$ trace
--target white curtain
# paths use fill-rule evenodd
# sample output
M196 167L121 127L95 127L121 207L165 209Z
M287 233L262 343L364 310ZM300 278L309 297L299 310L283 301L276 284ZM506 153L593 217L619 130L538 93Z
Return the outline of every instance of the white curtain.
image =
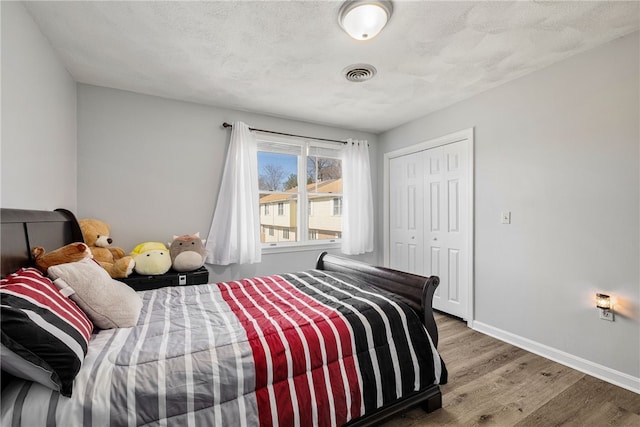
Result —
M242 122L234 122L219 194L213 219L206 246L208 252L207 263L222 265L254 263L261 262L261 249L259 223L259 204L257 158L257 145L255 137L251 132L246 124Z
M355 255L373 251L373 200L368 145L367 140L353 140L349 139L343 151L343 201L342 224L343 228L342 235L342 253L349 255Z

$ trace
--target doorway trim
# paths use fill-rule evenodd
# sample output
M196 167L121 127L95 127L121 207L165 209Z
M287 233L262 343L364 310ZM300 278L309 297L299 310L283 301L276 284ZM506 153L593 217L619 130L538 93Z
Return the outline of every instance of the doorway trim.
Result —
M474 317L474 248L475 244L474 239L475 232L474 227L474 202L475 198L474 175L474 127L463 130L432 139L390 152L384 153L383 166L383 240L384 257L383 262L386 267L390 267L390 250L389 246L390 238L390 161L395 158L415 153L436 147L462 141L466 142L466 146L469 163L468 179L467 183L468 193L469 218L467 223L469 248L468 255L468 298L466 310L467 315L465 319L468 325L472 328Z

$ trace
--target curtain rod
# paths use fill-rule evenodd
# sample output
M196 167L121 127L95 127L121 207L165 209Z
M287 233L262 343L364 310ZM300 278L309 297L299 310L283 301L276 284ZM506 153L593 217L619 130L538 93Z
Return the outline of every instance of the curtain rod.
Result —
M252 131L256 131L266 133L288 136L317 140L324 141L334 142L338 143L347 144L347 141L321 138L305 136L286 133L274 131L259 129L250 127L249 130ZM232 128L234 125L225 122L221 125L225 128Z

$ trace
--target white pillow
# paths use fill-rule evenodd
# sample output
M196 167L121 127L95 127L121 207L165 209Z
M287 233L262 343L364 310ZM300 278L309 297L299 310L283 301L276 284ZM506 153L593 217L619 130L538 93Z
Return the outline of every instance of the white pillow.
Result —
M131 327L137 324L142 305L142 301L139 295L130 287L124 283L113 279L94 259L85 259L77 262L67 263L49 267L48 274L62 293L69 296L86 314L96 327L103 329Z

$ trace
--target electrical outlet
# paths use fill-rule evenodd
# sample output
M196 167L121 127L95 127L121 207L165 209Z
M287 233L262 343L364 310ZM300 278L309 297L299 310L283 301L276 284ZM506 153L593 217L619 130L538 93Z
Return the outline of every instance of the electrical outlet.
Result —
M614 314L612 310L607 310L599 309L600 313L599 317L601 320L605 320L613 322L614 320Z
M504 224L510 224L511 222L511 212L509 211L503 211L501 214L501 223Z

